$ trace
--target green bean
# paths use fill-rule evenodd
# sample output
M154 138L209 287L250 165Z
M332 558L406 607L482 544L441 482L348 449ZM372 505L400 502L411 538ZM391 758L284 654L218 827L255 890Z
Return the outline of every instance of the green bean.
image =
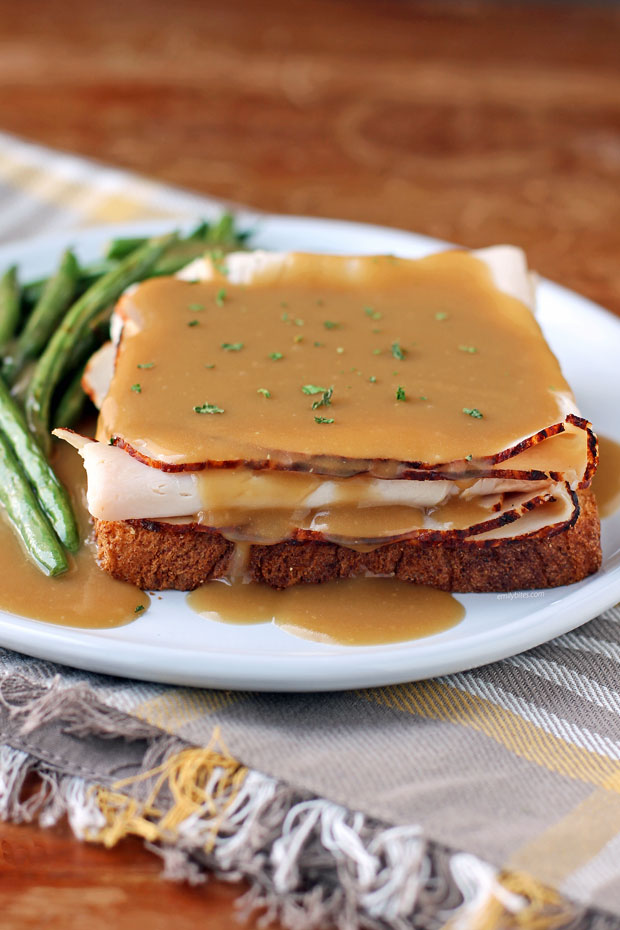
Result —
M54 422L57 427L72 427L79 419L83 411L87 397L82 387L81 382L84 371L83 364L74 374L61 397L56 409L54 417Z
M76 292L77 296L82 293L104 274L112 270L117 267L117 262L113 262L102 260L98 260L87 265L80 266ZM22 297L25 304L32 308L39 301L46 286L50 278L48 277L26 282L22 287Z
M18 338L14 349L5 360L3 371L5 379L10 383L14 383L27 361L38 356L64 315L76 292L79 269L78 263L72 251L66 250L61 259L57 272L48 279L42 293Z
M9 520L21 538L25 547L40 568L48 575L57 575L67 570L68 564L64 551L46 517L39 507L36 497L13 452L6 438L0 432L0 502L4 507ZM4 566L4 571L11 571L10 566Z
M105 251L105 258L108 260L117 260L122 259L133 252L148 241L146 237L126 237L113 239L108 245ZM189 240L195 240L204 241L210 229L210 225L205 221L201 221L198 225L182 242Z
M177 234L173 234L150 240L122 261L115 270L109 272L93 284L70 308L45 349L33 374L25 399L26 416L31 430L46 451L50 448L49 428L51 401L55 389L66 372L74 347L80 340L89 324L103 309L116 301L128 286L148 276L155 264L170 245L178 240Z
M12 397L4 381L0 378L0 429L10 444L12 449L35 491L39 501L58 537L70 551L77 551L79 544L79 537L68 494L57 478L38 445L28 429L25 418L20 408Z
M17 267L14 265L7 269L0 279L0 349L12 339L18 326L20 317L20 293L17 275Z

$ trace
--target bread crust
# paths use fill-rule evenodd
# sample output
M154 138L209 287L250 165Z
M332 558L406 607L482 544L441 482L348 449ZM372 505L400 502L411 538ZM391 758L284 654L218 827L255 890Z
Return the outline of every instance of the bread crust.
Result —
M389 543L365 554L330 542L290 540L271 545L250 546L248 571L253 581L281 589L300 583L316 583L363 574L395 575L398 579L455 592L494 592L554 587L576 582L597 571L601 565L600 528L596 499L590 489L578 492L580 511L575 524L554 535L502 541L499 545L483 546L457 541L427 543L405 542ZM192 590L205 582L225 575L235 546L214 530L142 520L112 522L94 520L100 566L115 577L149 590Z

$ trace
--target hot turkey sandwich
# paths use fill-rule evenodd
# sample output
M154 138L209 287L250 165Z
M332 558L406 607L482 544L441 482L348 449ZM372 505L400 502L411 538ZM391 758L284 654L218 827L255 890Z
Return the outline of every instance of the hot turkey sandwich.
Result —
M450 591L498 591L566 585L596 571L600 564L599 519L590 484L597 460L597 441L534 317L534 284L520 250L502 246L476 252L448 251L417 260L286 253L247 252L195 262L177 277L150 279L126 292L115 309L112 341L91 360L83 383L101 410L95 441L63 429L56 433L79 449L88 474L88 507L94 519L101 567L115 576L149 589L192 589L210 579L226 577L281 587L360 574L390 575Z

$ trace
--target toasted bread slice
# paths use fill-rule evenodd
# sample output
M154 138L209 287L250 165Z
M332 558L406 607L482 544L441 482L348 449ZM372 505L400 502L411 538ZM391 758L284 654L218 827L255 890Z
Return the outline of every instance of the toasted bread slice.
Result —
M555 587L576 582L597 571L601 564L600 529L596 499L590 489L578 492L579 513L573 525L555 534L505 540L499 545L454 540L429 543L398 542L385 545L365 553L324 541L286 541L272 545L254 545L249 548L246 570L253 581L265 583L274 588L285 588L298 583L317 583L361 574L392 575L399 579L455 592L486 592ZM135 584L144 589L169 589L192 590L207 581L226 576L236 546L217 532L191 525L140 520L118 521L95 520L100 565L115 577Z

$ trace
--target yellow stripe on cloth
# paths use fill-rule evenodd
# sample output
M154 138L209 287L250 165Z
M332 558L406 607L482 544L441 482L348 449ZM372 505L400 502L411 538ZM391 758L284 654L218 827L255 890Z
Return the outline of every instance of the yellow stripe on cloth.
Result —
M111 847L129 835L137 835L150 842L173 842L177 839L180 826L190 818L201 825L202 849L207 852L211 850L227 810L234 801L249 771L233 758L221 742L218 729L205 748L190 748L174 755L156 768L117 782L110 788L99 786L93 789L99 808L107 823L98 833L87 836L88 840ZM141 800L123 790L151 783L145 798Z
M543 881L556 887L562 884L567 877L595 857L620 831L620 796L612 791L599 788L561 819L513 854L507 864L508 869L527 869L533 872Z
M597 753L573 744L549 733L511 711L477 696L462 692L443 683L434 680L378 689L369 689L358 692L363 698L391 708L431 719L442 720L468 727L482 733L518 756L556 773L620 793L620 763Z
M162 218L166 218L176 214L155 206L149 201L147 193L136 190L132 192L108 194L85 213L84 218L87 222L102 223L111 223Z
M240 692L174 688L160 694L154 698L140 704L132 710L132 715L168 732L178 733L180 727L206 714L214 713L237 701L242 696Z

